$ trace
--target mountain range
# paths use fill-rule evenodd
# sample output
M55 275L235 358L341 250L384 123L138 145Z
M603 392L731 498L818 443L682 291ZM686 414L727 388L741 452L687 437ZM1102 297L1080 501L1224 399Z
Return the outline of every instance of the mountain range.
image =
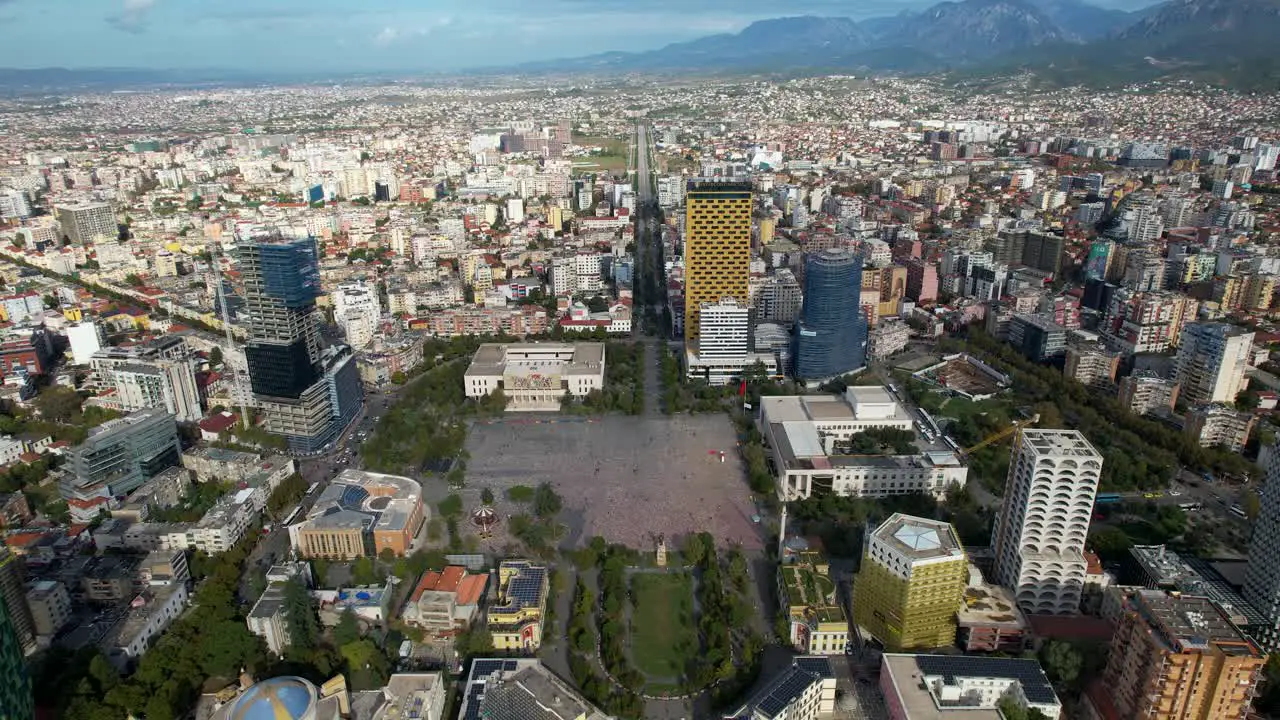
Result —
M650 72L657 71L798 73L807 71L924 72L951 71L970 76L1030 71L1056 83L1105 84L1184 76L1252 89L1280 88L1280 61L1271 59L1275 36L1280 38L1280 0L1171 0L1133 12L1098 7L1079 0L960 0L940 3L921 11L856 21L849 18L803 16L757 21L736 34L718 34L643 52L612 52L579 58L531 63L519 66L520 71Z

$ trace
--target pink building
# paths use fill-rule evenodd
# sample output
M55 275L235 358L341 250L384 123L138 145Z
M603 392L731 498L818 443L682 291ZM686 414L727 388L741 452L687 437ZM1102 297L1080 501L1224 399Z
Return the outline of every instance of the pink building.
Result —
M936 303L938 295L938 277L936 264L918 258L912 258L907 263L907 297L911 298L919 304L924 305Z

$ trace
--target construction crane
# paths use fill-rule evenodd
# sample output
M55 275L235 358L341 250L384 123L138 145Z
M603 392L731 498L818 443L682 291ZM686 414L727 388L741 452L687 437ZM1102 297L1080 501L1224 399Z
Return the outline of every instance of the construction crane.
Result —
M1010 426L1000 430L990 435L975 445L961 450L961 454L967 457L973 453L987 446L1000 441L1016 433L1019 433L1022 429L1039 421L1040 417L1038 413L1026 419L1014 422Z

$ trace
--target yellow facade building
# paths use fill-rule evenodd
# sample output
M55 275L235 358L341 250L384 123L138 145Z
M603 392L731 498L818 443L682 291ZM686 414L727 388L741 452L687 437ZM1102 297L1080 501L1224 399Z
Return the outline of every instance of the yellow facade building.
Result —
M890 651L935 648L954 644L956 637L956 614L961 605L968 578L968 560L952 527L944 522L896 513L868 535L860 569L854 580L852 604L855 622L878 640Z
M700 340L700 311L704 303L716 304L725 298L733 298L742 308L749 304L748 290L752 221L752 188L748 182L706 180L692 182L686 195L685 262L685 306L684 329L686 342Z
M540 647L548 586L548 573L546 567L526 561L505 561L498 568L498 597L489 607L486 623L491 636L494 649L498 651L517 651L534 652Z

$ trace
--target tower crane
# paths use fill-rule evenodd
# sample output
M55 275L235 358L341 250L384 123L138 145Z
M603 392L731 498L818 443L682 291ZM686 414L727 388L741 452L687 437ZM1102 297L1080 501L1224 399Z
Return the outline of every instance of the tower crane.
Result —
M961 454L967 457L978 450L1004 439L1039 421L1040 417L1038 413L1028 418L1013 423L1009 426L998 431L988 436L976 444L970 447L961 450Z

